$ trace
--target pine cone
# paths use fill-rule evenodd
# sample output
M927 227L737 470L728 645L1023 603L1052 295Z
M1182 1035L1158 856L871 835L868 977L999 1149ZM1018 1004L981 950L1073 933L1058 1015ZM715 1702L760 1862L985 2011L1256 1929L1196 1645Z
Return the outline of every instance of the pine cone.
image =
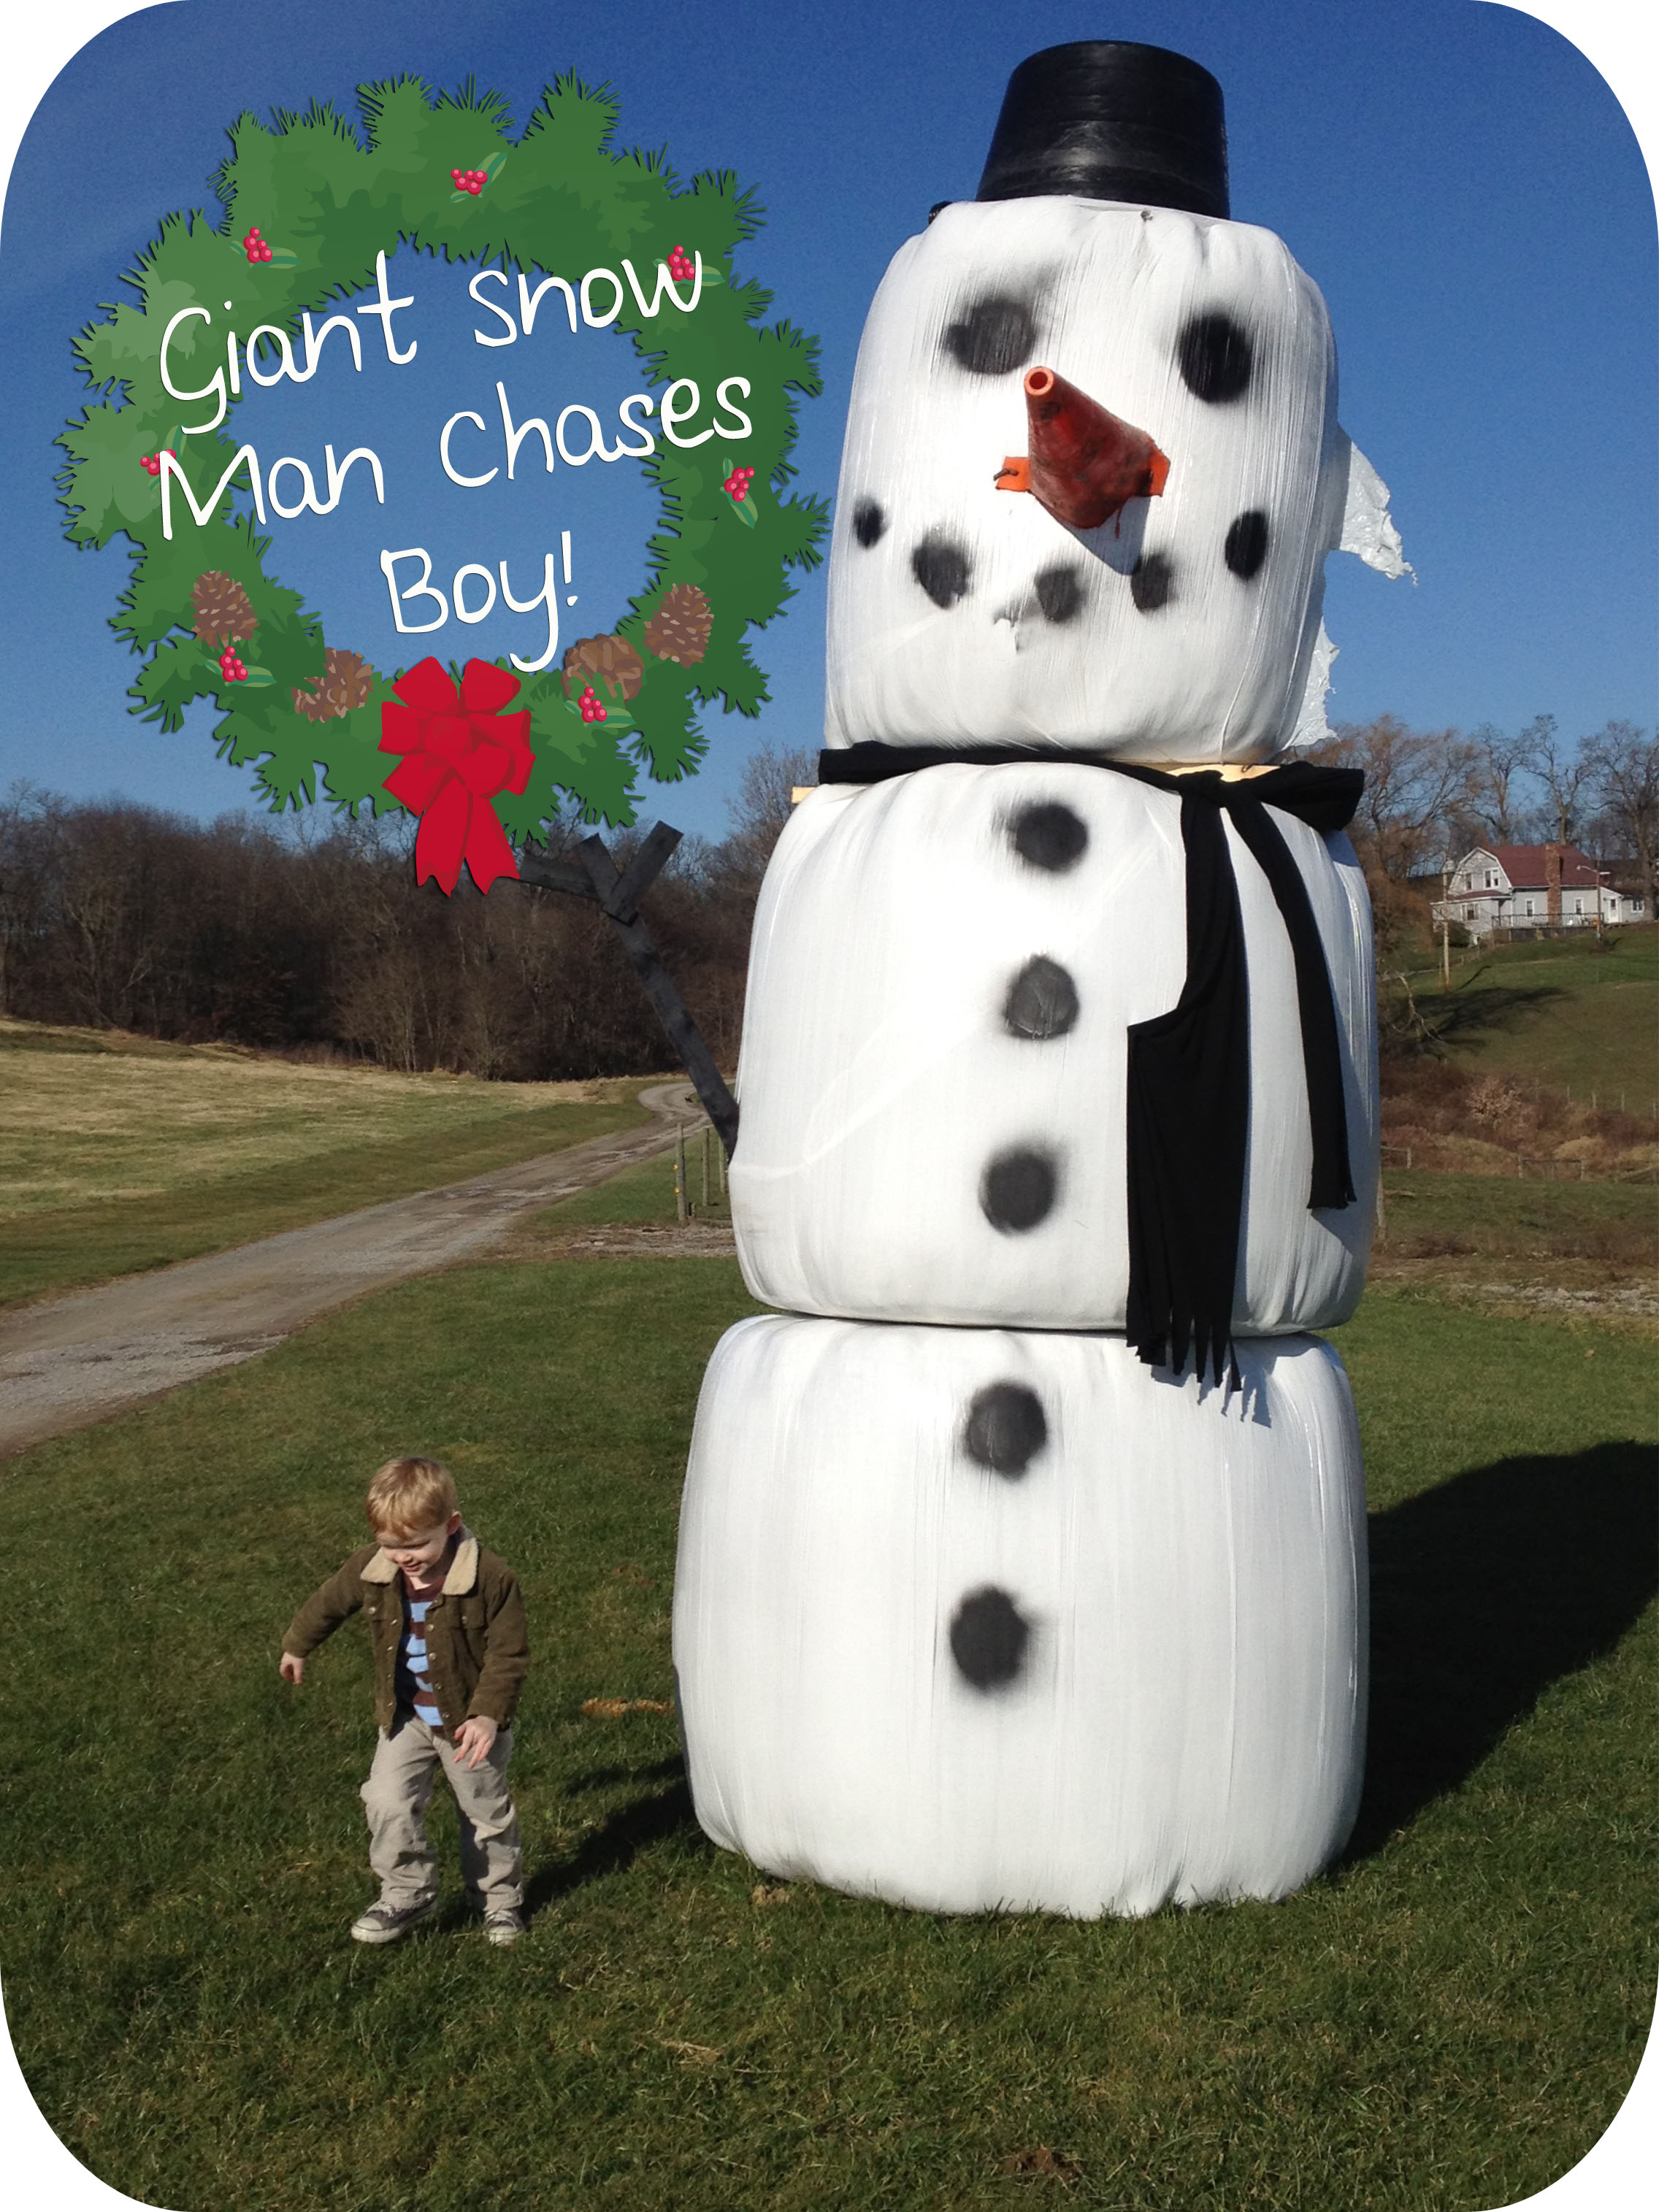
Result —
M196 637L205 644L215 645L245 640L253 635L258 622L244 587L222 571L210 571L198 575L192 590Z
M362 656L350 650L327 647L325 655L325 672L308 691L295 687L292 695L295 712L308 720L319 722L343 715L368 702L372 688L373 670Z
M619 635L607 635L577 641L565 653L562 665L567 678L577 677L591 681L596 678L618 690L624 700L632 700L639 692L644 674L642 661L635 649Z
M690 666L700 662L705 654L712 622L711 610L706 595L696 586L684 583L672 588L645 630L645 641L649 650L659 657Z

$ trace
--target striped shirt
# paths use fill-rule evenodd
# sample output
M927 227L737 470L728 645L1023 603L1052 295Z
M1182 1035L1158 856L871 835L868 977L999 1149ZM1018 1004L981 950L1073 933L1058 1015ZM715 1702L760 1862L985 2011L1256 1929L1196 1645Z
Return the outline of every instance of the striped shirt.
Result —
M428 1658L425 1624L431 1600L411 1598L405 1585L404 1594L404 1631L397 1666L397 1697L399 1706L412 1708L416 1715L434 1729L442 1727L441 1716L436 1704L428 1671Z

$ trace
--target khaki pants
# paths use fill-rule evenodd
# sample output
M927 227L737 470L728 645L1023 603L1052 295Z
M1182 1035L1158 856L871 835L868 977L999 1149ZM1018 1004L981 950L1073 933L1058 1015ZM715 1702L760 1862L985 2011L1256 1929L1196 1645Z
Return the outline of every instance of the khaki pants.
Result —
M520 1910L523 1903L522 1857L519 1826L505 1776L512 1741L510 1729L499 1730L487 1759L474 1770L465 1767L449 1742L414 1715L402 1715L390 1732L382 1729L369 1775L361 1791L370 1830L370 1863L380 1882L383 1902L399 1909L435 1898L440 1886L439 1867L426 1837L425 1817L441 1764L457 1800L464 1878L482 1911Z

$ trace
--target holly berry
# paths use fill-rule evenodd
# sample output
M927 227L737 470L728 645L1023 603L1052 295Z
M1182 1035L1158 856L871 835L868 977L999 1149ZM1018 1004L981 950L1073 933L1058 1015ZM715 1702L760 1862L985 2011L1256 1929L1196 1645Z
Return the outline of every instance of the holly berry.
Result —
M223 678L230 683L246 680L247 674L246 667L236 653L234 646L228 645L220 657L219 663Z
M695 263L686 256L681 245L676 244L669 255L667 265L671 275L677 282L686 281L695 277Z
M154 455L141 457L141 465L151 476L159 477L161 468L161 452L169 453L177 459L176 449L166 448Z
M608 719L606 711L591 684L585 688L580 696L579 704L580 717L586 723L604 722Z
M252 227L242 241L250 264L269 261L272 258L272 248L262 239L258 227Z
M723 487L736 502L741 503L747 495L756 472L752 467L735 467L724 483Z
M488 180L487 172L482 170L464 170L457 168L450 171L452 178L458 190L478 197Z

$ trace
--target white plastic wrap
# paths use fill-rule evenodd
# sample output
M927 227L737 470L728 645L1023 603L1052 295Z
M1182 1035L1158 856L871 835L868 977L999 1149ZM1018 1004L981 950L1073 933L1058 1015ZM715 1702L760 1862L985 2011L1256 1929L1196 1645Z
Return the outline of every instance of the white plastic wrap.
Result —
M772 859L755 924L738 1088L742 1125L730 1176L733 1221L746 1282L757 1297L793 1311L902 1321L1083 1329L1123 1328L1128 1267L1125 1149L1127 1027L1175 1006L1186 969L1185 861L1176 796L1106 770L1057 763L979 768L950 763L870 787L820 787L799 805ZM1326 1326L1348 1317L1361 1291L1373 1222L1377 1158L1374 983L1367 891L1349 845L1275 812L1306 884L1326 952L1341 1037L1355 1203L1340 1212L1308 1212L1311 1146L1291 947L1266 878L1229 829L1249 958L1251 1084L1246 1198L1234 1328L1245 1336ZM1057 1188L1047 1216L1024 1231L995 1225L981 1199L991 1164L1024 1150L1052 1160ZM1018 850L1021 822L1034 807L1064 807L1085 839L1069 866L1033 866ZM1054 1034L1019 1033L1022 1004L1042 980L1075 1003L1047 1008Z
M1334 355L1324 301L1279 239L1264 229L1160 208L1048 198L950 205L892 261L866 324L849 411L831 551L826 744L1057 744L1152 763L1271 758L1296 722L1319 629L1325 555L1346 543L1389 574L1400 558L1382 485L1337 426ZM1155 441L1170 463L1166 487L1088 532L1067 529L1029 494L995 488L1002 461L1029 451L1024 373L1047 366Z
M1157 1376L1112 1337L920 1328L769 1316L740 1322L716 1348L700 1403L682 1516L673 1643L694 1802L706 1832L769 1872L931 1910L1042 1909L1078 1917L1146 1914L1166 1902L1284 1895L1310 1877L1345 1841L1358 1803L1364 1744L1365 1515L1358 1446L1346 1376L1329 1346L1304 1337L1240 1345L1243 1399Z

